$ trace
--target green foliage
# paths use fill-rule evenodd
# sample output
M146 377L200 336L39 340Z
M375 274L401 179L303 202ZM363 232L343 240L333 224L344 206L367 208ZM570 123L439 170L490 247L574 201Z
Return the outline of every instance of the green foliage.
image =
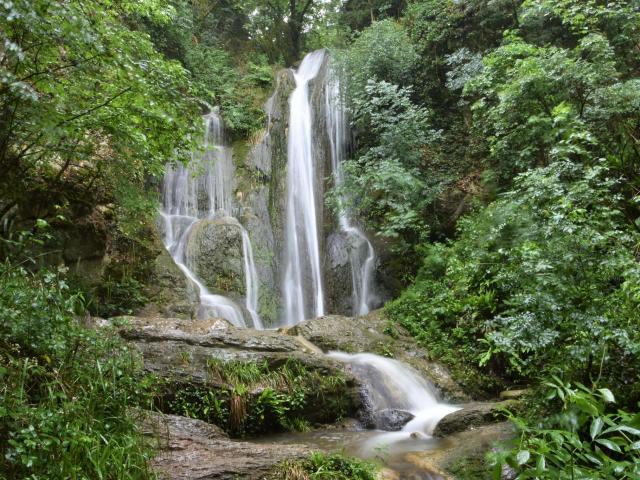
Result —
M225 362L211 358L208 363L208 381L210 386L205 385L198 387L188 385L177 388L169 386L170 390L179 390L167 396L168 400L159 407L169 412L205 420L218 425L230 434L238 436L277 431L303 431L308 429L310 422L318 423L336 421L347 415L350 407L346 392L346 381L342 376L324 375L317 371L311 371L298 361L290 360L283 364L274 366L264 363L235 361Z
M391 20L384 20L374 23L358 35L346 53L346 73L349 80L349 87L350 97L357 99L367 95L365 91L369 81L383 81L402 86L409 84L408 80L417 56L405 30L397 23Z
M146 403L148 381L140 381L140 363L136 356L115 337L86 329L79 324L75 316L83 307L82 297L69 291L62 272L46 271L34 275L19 267L4 262L0 268L0 475L9 478L94 478L139 479L152 477L147 465L150 455L134 422L130 407Z
M200 127L197 117L198 109L187 71L177 62L167 60L157 52L146 34L129 28L122 19L129 16L143 17L154 24L170 22L175 12L158 2L119 0L115 2L83 1L56 2L19 0L0 4L0 41L5 47L0 54L0 168L3 172L0 182L0 220L4 224L3 235L9 237L14 229L29 229L37 217L52 222L62 213L70 222L96 214L96 207L115 206L125 234L136 237L142 214L147 216L150 210L145 188L148 179L162 175L164 163L187 157L192 147L192 138Z
M613 411L615 399L611 391L605 388L590 389L577 382L574 386L554 376L552 381L545 383L550 390L549 400L558 399L561 404L561 412L534 426L529 426L522 418L512 417L520 432L519 446L508 454L506 462L519 472L518 478L559 479L589 478L594 479L631 479L640 477L640 415L621 410ZM500 478L499 467L501 462L497 462L498 466L495 478Z
M373 480L376 478L376 468L373 464L354 458L348 457L338 454L327 454L315 452L310 455L308 459L294 462L288 461L278 466L275 471L269 478L275 480Z
M639 391L625 380L636 371L640 343L637 334L638 289L639 267L631 249L639 241L637 232L625 225L621 211L622 197L616 193L617 185L603 165L588 167L560 161L545 168L533 170L517 178L514 190L476 214L460 222L459 238L449 246L428 246L423 268L415 285L386 308L390 317L405 325L427 343L433 354L440 356L453 349L468 364L478 363L484 370L517 381L529 379L554 366L562 369L570 378L599 379L619 388L628 402L638 398Z
M426 186L419 173L422 156L422 149L430 135L434 135L427 127L428 114L425 110L414 105L409 98L410 91L383 81L377 82L370 80L365 89L366 96L354 100L353 112L355 124L369 135L363 139L361 154L352 160L346 162L343 168L346 174L344 185L333 194L352 199L348 207L380 234L389 237L417 235L423 228L420 213L426 202L425 193Z

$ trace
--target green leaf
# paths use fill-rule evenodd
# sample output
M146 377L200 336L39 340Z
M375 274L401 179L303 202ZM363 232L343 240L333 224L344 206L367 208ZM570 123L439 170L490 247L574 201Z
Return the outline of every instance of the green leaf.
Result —
M518 464L519 465L523 465L527 463L530 457L530 452L527 450L521 450L517 453L516 458L516 460Z
M619 446L615 443L610 440L606 439L597 439L596 442L606 447L611 450L618 452L622 452Z
M605 401L606 402L611 403L615 403L615 398L613 394L609 389L605 388L597 389L599 393L600 392L602 397Z
M590 429L590 435L592 440L593 440L599 435L602 430L604 423L603 419L600 417L596 417L592 422Z

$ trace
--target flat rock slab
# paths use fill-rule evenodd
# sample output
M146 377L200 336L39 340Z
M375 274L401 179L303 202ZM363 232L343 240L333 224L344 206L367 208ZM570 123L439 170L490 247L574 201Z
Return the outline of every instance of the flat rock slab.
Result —
M243 479L250 480L264 478L279 462L304 458L312 452L307 446L295 444L260 444L247 441L232 440L219 428L202 421L179 416L155 414L149 413L143 424L145 432L152 440L153 445L159 449L159 453L151 462L152 467L163 480L204 480L208 479L231 480Z
M273 366L280 365L291 359L297 360L310 369L327 373L344 372L344 365L321 354L319 350L301 337L292 336L276 331L235 328L223 319L193 320L132 317L118 317L109 321L118 326L119 334L142 353L146 370L164 377L189 378L190 382L203 382L207 380L208 362L213 359L217 360L268 363Z

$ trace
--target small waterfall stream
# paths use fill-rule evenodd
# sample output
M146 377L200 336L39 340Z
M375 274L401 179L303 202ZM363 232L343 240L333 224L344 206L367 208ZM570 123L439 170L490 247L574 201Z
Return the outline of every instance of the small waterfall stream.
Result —
M375 264L375 253L371 243L363 232L352 223L346 204L348 199L342 198L339 206L340 210L338 221L340 229L346 234L348 241L348 253L351 270L353 315L365 315L370 311L373 300L373 283ZM344 182L344 175L342 167L350 141L346 110L338 72L333 67L328 70L325 92L325 109L327 129L331 147L331 164L335 185L340 188Z
M338 352L330 352L329 356L349 364L355 373L366 379L369 386L368 393L372 408L376 411L388 409L407 411L414 415L413 419L406 423L402 430L395 432L387 432L372 439L370 447L379 444L390 444L408 440L421 436L431 436L438 422L445 416L460 408L438 402L437 393L434 387L410 367L396 360L369 353L349 354Z
M324 315L324 298L322 286L315 191L315 165L313 151L312 124L312 111L309 96L309 83L318 73L325 59L325 52L321 50L306 55L295 75L296 87L290 98L290 109L288 143L287 187L286 238L286 266L283 290L286 313L285 325L293 325L306 319Z
M225 144L223 123L217 112L213 111L203 117L205 124L204 148L202 154L195 154L187 167L181 165L175 166L167 165L162 190L162 206L160 213L164 226L164 244L178 266L197 289L200 302L197 314L199 318L222 317L238 327L247 327L242 309L232 300L224 296L211 293L204 283L194 272L194 267L187 253L187 245L191 233L196 224L203 219L226 218L241 230L246 296L245 305L255 328L264 328L258 313L258 282L251 244L248 234L239 222L234 218L233 197L235 178L235 170L230 150Z

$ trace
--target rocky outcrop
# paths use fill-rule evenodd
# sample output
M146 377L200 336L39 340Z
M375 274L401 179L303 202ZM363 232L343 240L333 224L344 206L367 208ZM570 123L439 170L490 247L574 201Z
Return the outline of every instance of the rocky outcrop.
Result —
M234 149L234 161L237 167L238 181L238 200L242 208L239 218L251 237L257 273L260 281L259 313L266 325L274 324L278 317L280 306L280 287L284 273L282 269L283 262L275 252L284 252L284 234L286 203L287 139L289 110L288 99L295 86L293 72L287 69L277 72L275 90L265 106L267 121L266 129L255 144L251 145L249 149L238 148Z
M202 421L173 415L148 414L143 422L143 428L151 443L159 452L151 462L151 466L158 474L161 479L172 480L202 479L233 480L241 479L250 480L263 478L278 464L286 460L295 460L309 456L310 450L307 446L295 444L270 444L231 440L224 432L215 426Z
M153 262L151 273L145 288L145 293L148 299L147 304L136 313L141 316L150 317L162 316L167 317L190 318L195 314L195 310L199 300L198 293L190 283L157 237L153 240L158 253Z
M235 299L243 298L245 290L244 279L244 266L241 228L235 219L229 218L222 218L210 220L201 220L194 225L190 233L186 251L189 266L212 292L220 293Z

